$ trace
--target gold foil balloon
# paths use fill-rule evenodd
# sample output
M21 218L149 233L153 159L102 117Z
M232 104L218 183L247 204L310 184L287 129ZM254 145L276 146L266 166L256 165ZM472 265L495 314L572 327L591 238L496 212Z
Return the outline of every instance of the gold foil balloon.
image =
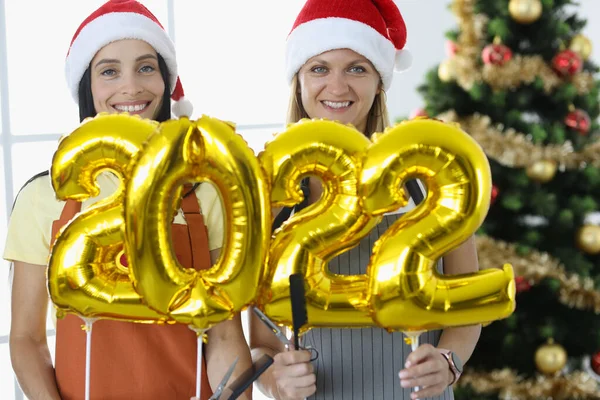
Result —
M369 143L368 139L353 127L330 121L306 119L290 126L267 144L259 157L262 166L271 180L271 199L273 207L291 206L303 200L299 184L305 176L317 176L323 184L323 195L318 201L290 218L274 234L268 260L268 273L264 283L265 291L259 302L267 315L275 321L288 326L292 326L289 275L301 272L305 277L308 321L304 328L332 326L369 326L373 324L366 308L365 297L368 279L365 275L344 276L331 274L326 266L330 259L352 247L381 220L362 213L358 193L359 162Z
M376 242L368 269L369 283L368 300L375 322L387 330L422 331L491 321L509 316L515 309L515 285L512 267L506 265L503 270L486 270L475 273L449 276L440 275L434 268L438 259L461 244L473 234L483 221L488 211L491 191L491 171L485 155L475 140L455 126L428 119L418 119L402 123L377 136L364 157L360 179L360 192L365 212L376 216L395 210L407 204L403 183L412 178L418 178L427 186L428 195L423 203L399 219Z
M146 322L166 321L168 317L148 308L134 288L127 270L120 267L119 256L123 246L123 206L124 186L130 178L129 164L150 134L158 128L157 123L124 114L114 115L100 115L87 121L69 135L62 138L54 155L51 170L52 184L58 198L63 200L72 199L80 201L97 196L100 190L95 181L99 173L110 170L121 178L121 184L114 194L79 213L75 218L62 228L51 250L48 272L48 287L53 302L59 311L75 313L83 317L97 317Z
M131 261L131 268L137 289L151 307L169 315L178 322L191 325L197 329L206 329L217 323L230 318L255 300L264 268L270 233L270 206L268 198L269 188L256 157L243 139L231 124L205 116L193 122L185 118L162 123L160 131L149 138L140 157L136 160L126 192L125 217L126 249ZM197 181L209 181L215 184L221 196L224 211L225 239L219 260L211 269L199 271L182 267L175 257L169 228L173 217L174 194L183 184Z

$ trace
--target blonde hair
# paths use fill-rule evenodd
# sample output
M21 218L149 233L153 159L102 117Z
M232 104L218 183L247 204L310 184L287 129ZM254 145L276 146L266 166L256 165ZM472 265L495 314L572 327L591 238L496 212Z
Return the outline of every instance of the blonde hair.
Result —
M385 91L381 89L374 99L373 104L368 114L366 128L364 134L369 137L376 132L383 132L386 128L390 126L388 111L386 101ZM286 124L294 123L304 118L310 118L302 105L301 96L299 89L298 75L296 74L292 80L290 88L290 96L286 121Z

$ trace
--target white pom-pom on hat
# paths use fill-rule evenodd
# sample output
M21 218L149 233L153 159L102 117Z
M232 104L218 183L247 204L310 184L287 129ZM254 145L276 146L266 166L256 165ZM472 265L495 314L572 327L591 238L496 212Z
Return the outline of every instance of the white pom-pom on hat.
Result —
M177 117L191 117L193 110L193 106L191 102L185 98L185 95L180 79L177 79L176 85L171 97L173 101L172 109L172 113Z
M412 54L406 46L405 48L396 52L394 67L394 72L404 72L409 70L413 62L413 58Z

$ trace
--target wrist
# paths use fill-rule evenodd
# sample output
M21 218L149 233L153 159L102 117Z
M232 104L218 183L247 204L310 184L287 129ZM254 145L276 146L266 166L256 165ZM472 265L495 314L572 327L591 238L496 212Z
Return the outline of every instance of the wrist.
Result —
M446 349L438 348L438 350L448 363L448 386L453 385L460 377L463 371L463 364L458 355L450 350Z
M453 385L456 380L456 378L454 374L450 368L450 366L448 366L447 371L446 386L450 386Z

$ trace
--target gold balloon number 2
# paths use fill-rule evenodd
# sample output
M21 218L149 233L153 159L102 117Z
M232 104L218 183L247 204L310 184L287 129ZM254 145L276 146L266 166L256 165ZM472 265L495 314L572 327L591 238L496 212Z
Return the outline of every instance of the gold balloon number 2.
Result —
M370 215L381 215L406 204L400 185L412 177L420 177L427 187L429 194L422 205L394 223L374 245L373 253L367 272L369 276L368 307L377 325L391 330L416 331L488 322L511 315L515 307L515 291L513 270L511 266L468 274L445 276L438 273L435 266L438 259L457 247L475 233L483 221L489 208L491 192L491 174L485 154L474 140L455 126L432 120L418 120L407 124L401 124L375 139L363 158L360 182L364 211Z
M62 228L52 248L49 261L48 276L49 293L58 311L71 312L86 317L103 317L153 323L169 320L168 316L158 313L146 305L134 287L128 273L119 268L118 255L123 247L123 201L125 194L125 186L132 175L128 167L141 148L148 136L158 129L158 124L136 118L119 115L108 115L87 121L69 135L61 139L58 149L54 154L50 176L57 198L82 201L99 195L100 190L95 181L101 172L110 171L120 178L120 184L115 193L79 213L76 217Z
M392 330L424 330L496 320L508 316L515 309L512 267L457 276L442 276L435 271L434 261L466 240L481 223L489 207L490 171L485 156L477 144L457 127L432 120L416 120L403 123L370 140L350 126L323 120L302 120L270 141L257 159L232 125L206 116L192 122L185 118L158 124L125 115L99 115L62 140L53 160L52 181L58 198L80 200L97 195L96 175L109 169L121 177L121 191L82 212L61 230L52 250L48 270L50 293L57 308L86 317L114 318L142 322L181 322L202 330L231 317L250 304L256 304L278 323L292 325L288 275L300 272L305 276L308 320L305 328L335 326L380 326ZM226 232L221 255L214 267L200 272L182 267L175 258L169 228L183 183L206 180L215 185L222 199ZM366 275L341 276L330 273L326 265L333 257L353 247L381 221L383 215L408 203L401 184L418 176L429 189L426 202L401 218L376 242ZM308 175L320 178L325 192L317 202L291 218L270 238L271 206L291 205L300 201L299 180ZM124 248L129 260L129 271L115 274L117 248Z

